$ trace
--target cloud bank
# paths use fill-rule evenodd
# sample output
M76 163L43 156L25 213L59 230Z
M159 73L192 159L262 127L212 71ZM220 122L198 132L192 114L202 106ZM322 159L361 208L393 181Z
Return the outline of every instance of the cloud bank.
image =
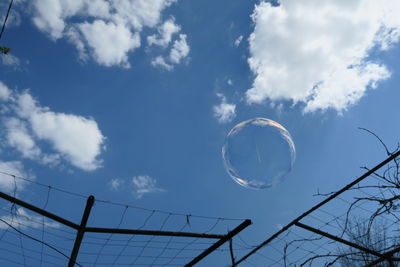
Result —
M399 41L400 31L400 2L395 0L386 0L382 1L364 0L344 1L328 0L324 1L314 0L295 1L281 0L278 6L274 6L264 1L255 6L252 16L255 26L253 33L249 36L250 54L248 61L249 65L255 76L252 86L246 93L246 99L248 103L260 103L267 99L273 101L290 100L294 103L305 103L304 112L309 112L331 108L340 111L345 110L351 105L357 102L365 93L368 88L375 88L379 82L390 77L390 72L386 67L370 58L370 54L373 49L379 51L386 50Z

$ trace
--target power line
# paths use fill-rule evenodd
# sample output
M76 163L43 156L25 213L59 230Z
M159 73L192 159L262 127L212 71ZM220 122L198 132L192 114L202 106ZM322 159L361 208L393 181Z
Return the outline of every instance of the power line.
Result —
M11 0L6 14L5 20L4 20L0 34L0 40L2 36L5 29L5 26L8 19L9 15L13 2L13 0Z

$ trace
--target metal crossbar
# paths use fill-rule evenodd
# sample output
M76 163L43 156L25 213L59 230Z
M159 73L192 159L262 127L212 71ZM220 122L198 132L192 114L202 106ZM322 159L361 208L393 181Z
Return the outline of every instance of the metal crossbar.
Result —
M245 220L245 221L218 241L208 248L198 256L190 262L184 266L188 267L192 266L197 263L211 253L222 245L226 242L232 239L233 237L234 236L247 227L251 224L251 220Z
M40 208L2 192L0 192L0 197L10 202L18 205L55 221L71 228L77 230L73 248L69 260L68 267L72 267L76 265L82 266L77 262L77 258L82 241L85 233L103 233L116 234L139 235L161 236L176 237L207 238L205 239L218 239L217 241L184 266L192 266L199 262L226 242L232 239L237 234L243 230L251 224L251 220L245 220L241 224L231 231L224 235L220 234L195 233L189 232L156 231L150 230L128 229L111 228L89 227L86 226L93 205L95 200L94 196L90 196L88 197L85 209L83 213L80 225Z
M262 248L276 239L283 233L289 230L293 226L297 224L304 218L320 208L343 193L347 191L362 181L367 177L375 173L381 168L398 157L400 156L400 150L391 155L371 169L366 172L355 180L329 196L293 220L282 228L253 249L236 262L236 266L243 262ZM384 261L387 257L396 252L400 251L399 249L389 254L382 254L378 262Z

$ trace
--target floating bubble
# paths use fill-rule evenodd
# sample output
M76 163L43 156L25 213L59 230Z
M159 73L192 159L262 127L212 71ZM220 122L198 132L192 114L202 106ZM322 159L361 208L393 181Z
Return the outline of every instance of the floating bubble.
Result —
M285 176L291 171L294 163L296 154L294 144L288 131L280 124L272 120L264 118L257 118L242 122L236 125L228 134L222 149L222 154L225 166L228 173L236 182L245 187L256 189L263 189L268 188L282 181Z

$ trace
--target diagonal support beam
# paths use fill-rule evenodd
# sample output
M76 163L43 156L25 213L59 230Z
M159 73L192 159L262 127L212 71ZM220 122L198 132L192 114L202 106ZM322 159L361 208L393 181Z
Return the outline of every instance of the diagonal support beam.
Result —
M296 222L295 225L299 227L312 232L323 236L333 240L344 244L355 248L365 252L376 256L381 258L385 260L390 260L390 255L388 255L382 254L376 251L359 245L355 243L349 241L330 234L328 233L304 224L300 223L301 222Z
M86 206L82 217L81 223L78 230L74 244L73 250L72 250L70 258L68 265L68 267L74 267L79 250L85 231L90 212L93 206L95 200L94 196L89 196L87 200Z
M242 223L222 238L208 248L190 262L184 266L186 267L190 267L197 263L207 256L226 242L233 238L233 237L247 227L252 223L251 220L247 219Z
M81 220L81 224L79 225L45 210L18 199L2 192L0 192L0 197L12 203L14 203L29 210L44 216L76 230L77 230L77 233L73 248L68 265L68 267L74 267L79 251L85 232L99 233L122 234L144 235L163 236L189 237L196 238L203 238L218 239L218 241L204 251L189 263L184 266L190 267L197 263L207 256L226 242L232 239L237 234L251 224L251 220L246 220L226 235L183 232L160 231L144 230L126 229L108 228L86 227L90 212L93 206L95 199L92 195L87 200L86 206Z
M49 218L60 223L75 229L79 229L79 225L65 219L54 214L32 205L28 203L13 197L9 195L2 192L0 192L0 198L2 198L34 212Z
M281 229L256 247L251 251L235 263L238 265L249 257L254 254L259 250L271 242L284 232L286 231L296 223L330 201L351 188L355 185L363 180L367 177L374 173L386 164L400 156L400 151L398 151L387 158L371 169L350 183L328 197L311 208L293 220Z

